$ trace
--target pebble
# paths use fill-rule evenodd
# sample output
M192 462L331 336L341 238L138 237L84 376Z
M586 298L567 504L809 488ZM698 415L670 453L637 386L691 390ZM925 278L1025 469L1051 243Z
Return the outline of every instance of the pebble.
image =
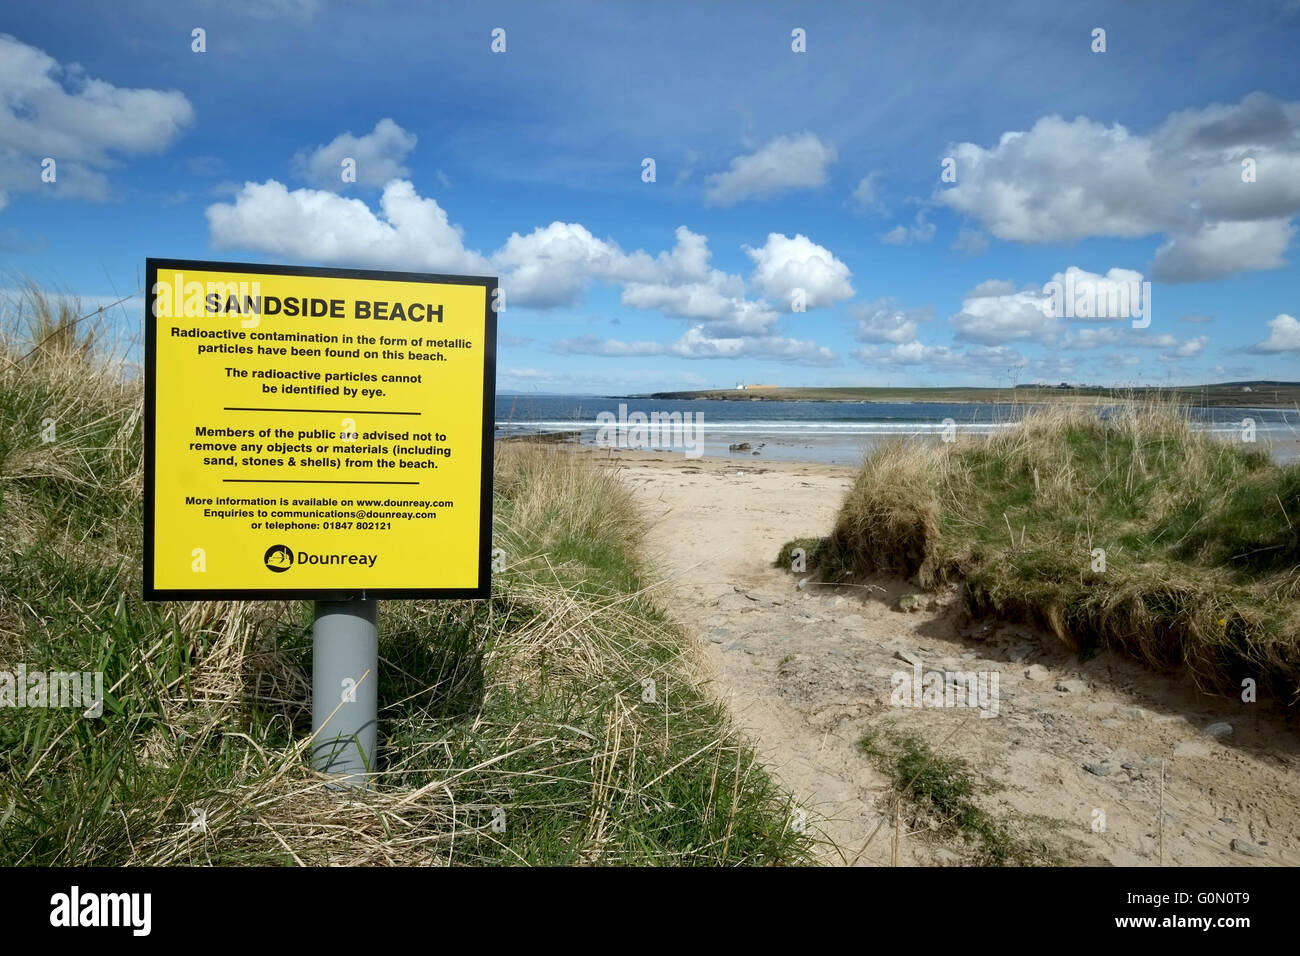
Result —
M1048 669L1044 666L1035 664L1030 666L1025 672L1025 677L1030 680L1037 681L1042 681L1047 679L1050 675Z
M1263 858L1267 856L1266 851L1260 847L1254 844L1239 838L1233 838L1230 843L1231 849L1244 855L1259 858Z
M1027 644L1022 644L1013 648L1008 652L1008 656L1011 661L1016 662L1022 661L1032 654L1035 649L1033 645Z
M1221 722L1216 722L1210 725L1205 729L1205 733L1209 736L1215 738L1232 735L1233 733L1233 728L1231 724L1222 720Z
M728 631L724 628L717 628L710 634L710 641L716 644L720 644L724 642L728 636Z
M1055 688L1056 690L1068 693L1083 693L1088 690L1088 686L1084 681L1075 679L1057 681Z
M1111 769L1108 764L1100 763L1084 763L1083 768L1088 772L1098 776L1107 776L1111 773Z

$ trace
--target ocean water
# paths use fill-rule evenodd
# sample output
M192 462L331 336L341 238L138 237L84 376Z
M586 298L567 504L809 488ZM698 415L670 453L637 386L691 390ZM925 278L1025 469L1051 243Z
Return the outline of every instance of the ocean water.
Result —
M808 402L705 400L660 400L574 395L498 395L496 401L496 436L572 432L580 443L632 447L752 461L767 459L855 465L880 441L891 437L981 434L1016 426L1024 405L955 403ZM1189 409L1194 426L1229 440L1241 440L1246 418L1254 422L1255 440L1282 461L1300 457L1300 413L1293 409L1207 407ZM649 421L651 415L681 415L681 426L676 419ZM731 451L730 445L750 443L749 450Z

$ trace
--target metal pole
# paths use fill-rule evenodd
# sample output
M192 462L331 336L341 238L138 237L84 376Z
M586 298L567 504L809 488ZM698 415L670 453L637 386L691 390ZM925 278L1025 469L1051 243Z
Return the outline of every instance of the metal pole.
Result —
M376 747L378 660L378 600L315 601L313 635L313 686L312 709L313 733L312 764L319 771L339 775L339 785L366 788L368 772L372 771Z

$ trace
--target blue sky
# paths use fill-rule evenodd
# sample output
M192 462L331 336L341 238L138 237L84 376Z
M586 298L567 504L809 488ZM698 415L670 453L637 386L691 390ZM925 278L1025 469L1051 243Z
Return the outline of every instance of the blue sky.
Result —
M449 4L314 0L96 3L9 3L0 14L0 255L9 284L22 275L96 305L136 290L146 255L498 275L505 293L497 383L502 389L615 393L761 382L788 385L998 385L1010 380L1153 384L1300 377L1300 286L1294 236L1300 205L1300 3L1290 0L1045 3L681 3L553 2ZM1079 317L1051 307L1044 285L1069 278L1075 291L1149 290L1149 311ZM115 316L120 332L139 340L139 299ZM44 159L55 159L56 181L41 182ZM195 27L204 29L205 52L193 51ZM491 49L496 28L504 30L505 52ZM354 159L356 183L339 174Z

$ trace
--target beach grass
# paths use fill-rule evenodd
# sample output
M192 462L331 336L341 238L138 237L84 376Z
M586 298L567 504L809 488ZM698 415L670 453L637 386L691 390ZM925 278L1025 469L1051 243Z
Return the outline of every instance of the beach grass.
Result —
M80 330L75 304L27 297L28 314L10 314L0 347L0 671L100 671L106 691L102 716L86 717L79 709L0 707L0 865L425 865L514 864L780 865L809 862L814 844L795 820L791 798L774 785L705 687L691 642L669 618L652 573L636 547L643 524L639 503L618 477L564 450L514 444L497 446L494 543L505 556L489 601L390 601L381 603L379 747L367 792L339 792L309 767L311 607L307 602L141 602L142 385L105 358L92 334Z
M925 589L958 584L972 613L1033 622L1080 652L1103 646L1119 650L1158 668L1184 669L1204 692L1238 696L1250 687L1290 706L1300 701L1300 464L1280 465L1248 441L1220 441L1193 431L1183 410L1168 402L1134 402L1102 410L1065 406L1027 410L1020 424L983 439L952 442L897 441L880 446L868 456L845 498L831 534L813 548L821 576L833 580L883 573L912 578Z
M872 727L858 740L858 749L889 777L898 801L893 812L901 812L904 802L909 810L908 830L958 838L966 844L979 865L1018 866L1057 864L1064 862L1041 842L1027 837L1028 830L1011 819L999 818L979 805L979 795L999 789L996 783L976 773L965 759L938 751L920 736L886 724Z

